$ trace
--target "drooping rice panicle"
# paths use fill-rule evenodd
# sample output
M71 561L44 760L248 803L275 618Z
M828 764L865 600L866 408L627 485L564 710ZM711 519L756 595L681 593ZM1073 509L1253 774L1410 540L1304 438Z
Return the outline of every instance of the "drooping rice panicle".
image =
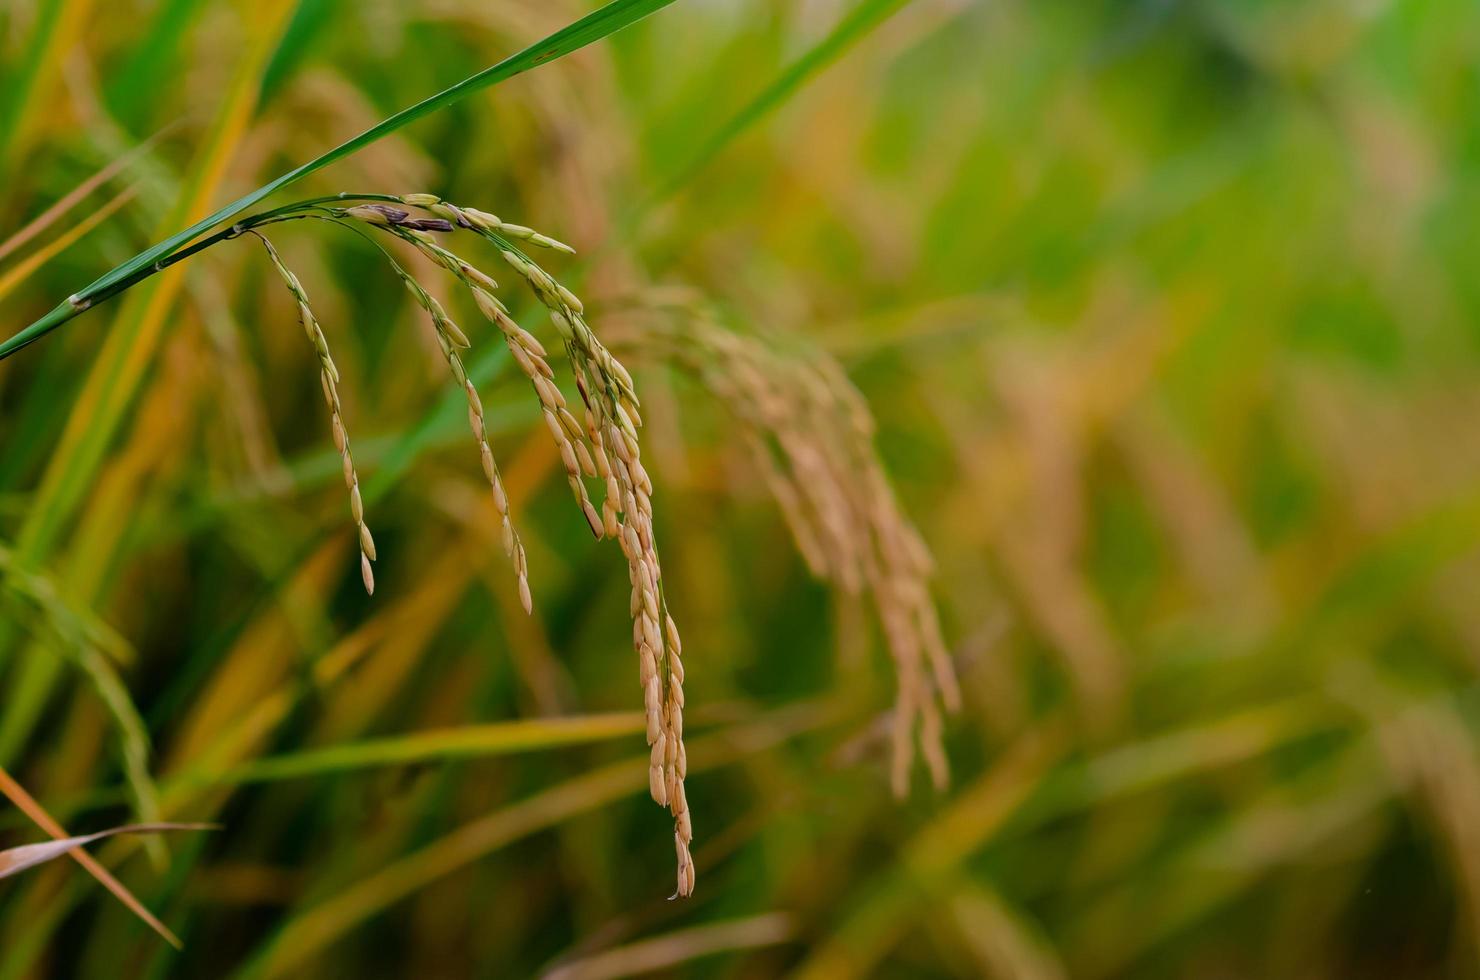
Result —
M367 593L373 595L375 582L371 564L376 558L375 542L365 521L357 473L354 466L348 437L342 416L342 408L337 388L339 373L333 361L322 329L310 306L306 292L296 275L286 268L274 246L262 233L252 231L254 235L261 241L276 271L295 299L301 323L318 357L323 395L330 412L333 438L341 458L343 475L349 495L351 513L357 529L362 580Z
M907 793L916 744L937 787L950 775L943 745L941 708L957 710L961 696L927 583L932 569L928 550L900 509L872 447L874 423L866 405L834 361L726 330L701 305L682 299L662 305L661 313L636 339L692 371L741 423L743 439L811 570L849 592L867 594L875 606L896 671L899 689L892 733L891 781L897 794Z
M521 604L527 614L532 613L532 595L529 587L527 554L512 521L508 498L497 463L489 443L483 407L475 385L469 377L459 352L471 346L465 334L447 314L439 302L414 278L393 262L393 266L417 302L429 315L453 378L465 394L468 407L469 424L478 445L483 472L489 484L495 509L499 516L501 541L506 553L514 565Z
M531 383L540 402L543 418L557 446L571 490L594 536L600 539L604 534L604 521L591 501L583 479L600 476L595 456L585 443L585 432L568 408L565 398L555 383L545 349L534 336L516 324L493 292L497 284L491 277L437 242L425 232L429 230L451 230L451 224L443 219L413 219L404 211L383 207L376 209L347 209L346 214L380 226L415 247L431 260L456 275L471 292L479 309L499 330L516 362Z
M636 429L642 417L631 375L599 340L585 321L582 301L516 248L513 240L568 253L569 247L523 226L506 223L486 212L460 208L430 194L402 196L401 203L432 211L441 221L414 218L399 208L348 209L343 213L392 232L467 283L483 313L498 326L540 399L546 423L558 444L572 489L594 534L616 538L628 563L634 639L645 706L650 757L649 786L652 799L668 808L674 820L678 895L691 895L696 877L690 851L693 833L684 785L687 763L683 739L684 675L678 631L666 605L652 519L652 483L642 463ZM518 326L493 294L493 280L436 242L428 232L466 228L493 242L508 265L523 278L546 309L565 345L584 408L584 419L577 420L554 385L543 347ZM582 478L593 476L605 482L606 495L599 515L587 496Z

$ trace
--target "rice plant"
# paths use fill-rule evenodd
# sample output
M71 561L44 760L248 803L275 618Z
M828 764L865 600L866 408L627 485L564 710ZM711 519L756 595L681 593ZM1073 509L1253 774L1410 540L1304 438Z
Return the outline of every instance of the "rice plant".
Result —
M882 0L726 4L439 0L396 3L11 0L0 12L0 558L0 977L613 976L1375 977L1480 975L1476 669L1480 462L1474 415L1473 7L1462 4L1071 5ZM180 824L216 829L99 837L113 829Z
M609 33L661 5L618 1L546 41L536 61L520 55L400 114L117 267L0 346L2 360L73 318L189 258L244 237L258 241L290 297L315 356L335 449L339 453L365 592L374 594L376 552L338 391L343 380L306 288L273 245L266 230L309 219L335 225L369 240L430 320L454 382L465 394L470 426L499 520L499 538L516 576L519 599L527 615L533 610L527 558L489 440L482 399L461 358L472 342L423 284L385 246L399 242L457 279L500 336L532 387L583 517L595 537L615 539L627 560L631 590L630 608L650 752L649 794L673 816L679 898L694 892L693 823L687 800L682 643L665 592L653 518L653 484L643 464L637 433L643 417L632 376L587 325L583 302L520 246L573 255L572 247L523 225L428 194L341 193L302 200L243 216L239 212L278 188L424 113L542 60ZM755 417L747 437L767 459L761 440L772 434L783 442L797 488L788 487L773 463L764 465L815 573L835 578L851 592L867 586L874 595L899 668L900 696L895 714L893 784L899 796L906 793L916 726L938 789L948 779L937 696L955 708L961 699L926 585L929 560L917 535L897 515L887 483L872 460L867 412L835 373L801 394L825 401L851 398L842 456L830 452L831 442L801 443L797 418ZM443 242L459 231L484 239L544 308L565 351L583 418L571 412L540 340L513 320L493 278ZM99 689L125 720L130 774L145 818L156 810L145 766L142 729L114 679ZM724 387L733 379L755 402L764 404L767 364L720 363L711 380ZM810 495L811 519L824 523L833 553L825 560L798 510L799 488ZM722 349L721 334L712 329L698 331L699 343ZM590 497L588 479L603 491L599 510ZM861 481L862 498L849 495L849 486ZM928 658L936 692L922 669ZM229 226L199 237L229 219ZM94 663L94 676L110 677Z

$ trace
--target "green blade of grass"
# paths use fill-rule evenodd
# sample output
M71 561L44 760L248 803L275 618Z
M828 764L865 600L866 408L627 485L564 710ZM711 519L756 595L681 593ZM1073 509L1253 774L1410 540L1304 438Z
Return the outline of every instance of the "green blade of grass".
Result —
M599 768L496 810L381 868L296 914L238 974L245 979L301 974L306 961L370 917L412 893L506 845L607 803L643 790L645 755ZM705 771L754 755L835 722L839 714L836 702L816 701L788 705L756 720L693 741L688 765L691 773Z
M603 7L500 62L392 116L307 163L254 190L198 222L119 265L54 308L49 313L0 344L0 360L9 356L92 306L151 274L151 267L208 230L230 219L278 190L341 159L427 115L518 74L561 57L609 35L674 2L670 0L614 0Z
M16 154L16 143L27 128L32 116L46 100L37 97L38 90L44 89L60 64L59 53L68 49L91 17L92 0L51 0L40 5L37 22L26 47L26 59L16 74L7 79L0 100L0 158L8 159Z
M644 716L634 711L555 718L531 719L460 727L370 739L271 757L221 772L187 773L170 782L192 784L240 784L300 778L389 765L406 765L442 759L486 757L607 740L644 731Z
M837 60L853 45L908 4L912 0L864 0L824 38L789 66L769 85L723 124L694 154L689 161L666 181L648 202L650 207L666 199L686 184L736 138L781 105L810 78Z

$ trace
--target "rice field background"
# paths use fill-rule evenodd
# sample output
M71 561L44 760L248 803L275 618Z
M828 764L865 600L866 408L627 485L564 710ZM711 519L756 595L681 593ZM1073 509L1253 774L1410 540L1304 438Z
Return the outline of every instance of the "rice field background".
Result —
M0 362L0 849L71 835L167 820L217 828L99 839L89 852L184 944L176 951L71 857L0 877L0 979L203 977L1480 977L1480 944L1480 10L1453 0L1066 3L1011 0L677 0L622 31L425 117L263 203L342 193L433 194L569 242L577 254L538 256L582 301L592 328L635 376L667 608L680 626L695 893L674 901L674 819L652 803L627 563L588 529L525 373L471 300L414 248L396 253L470 335L464 356L527 560L533 612L526 616L460 390L419 303L361 238L309 220L272 229L272 243L310 296L332 355L376 562L368 596L315 353L262 246L242 235L167 270ZM0 0L0 337L10 337L102 273L240 195L593 11L577 0ZM549 316L486 242L470 243L514 317L550 348L556 381L576 400ZM900 671L899 618L940 623L945 670Z

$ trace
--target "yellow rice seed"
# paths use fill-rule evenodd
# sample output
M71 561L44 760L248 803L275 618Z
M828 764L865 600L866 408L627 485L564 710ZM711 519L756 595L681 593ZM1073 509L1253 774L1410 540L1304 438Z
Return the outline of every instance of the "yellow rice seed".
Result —
M651 495L653 491L653 487L649 476L640 461L634 461L632 468L632 475L634 484L642 490L645 495Z
M367 594L373 595L375 585L373 573L369 559L363 552L361 558L361 565L362 581Z
M594 536L598 541L604 537L604 525L602 519L590 501L587 499L582 501L582 508L588 524Z
M376 207L368 205L359 205L346 209L345 213L368 224L379 225L390 225L390 219L385 212Z
M471 344L468 338L455 322L448 318L444 318L439 321L439 326L447 335L453 346L463 349L469 349Z
M543 376L538 368L534 358L522 348L517 345L510 345L510 351L524 374L532 379Z
M548 428L558 444L562 444L567 441L564 431L555 415L550 410L545 409L542 414Z
M364 554L373 561L377 559L375 544L368 526L363 523L359 523L359 533L361 549Z
M578 314L584 313L583 303L575 295L562 284L555 283L555 291L563 302L567 306Z
M480 453L482 466L486 479L492 484L498 480L495 462L490 447L485 443L480 443Z
M527 576L520 575L518 579L518 587L520 602L526 614L532 614L532 597L529 586Z
M563 429L570 438L575 441L582 441L587 437L583 428L572 413L565 406L565 401L562 396L559 400L559 406L556 410L557 417Z
M512 332L517 339L520 345L534 355L540 357L548 357L546 348L533 334L511 321Z
M530 240L533 244L571 255L575 254L575 249L561 241L551 238L542 234L537 233L532 236Z
M577 440L574 445L582 474L587 477L597 477L596 465L585 443Z
M485 317L496 322L503 311L503 304L491 293L482 289L473 289L475 302Z
M563 399L550 380L537 374L532 377L532 382L541 403L546 411L555 411L563 401Z
M363 505L358 485L357 483L350 487L350 502L351 510L354 520L358 524L363 523Z
M624 365L619 361L611 357L609 368L617 377L622 387L629 392L635 391L635 386L632 377Z
M466 263L460 263L457 271L479 285L486 291L492 291L498 288L497 282L480 270Z
M500 219L495 215L473 208L463 208L463 213L475 226L487 231L497 231L501 224Z

